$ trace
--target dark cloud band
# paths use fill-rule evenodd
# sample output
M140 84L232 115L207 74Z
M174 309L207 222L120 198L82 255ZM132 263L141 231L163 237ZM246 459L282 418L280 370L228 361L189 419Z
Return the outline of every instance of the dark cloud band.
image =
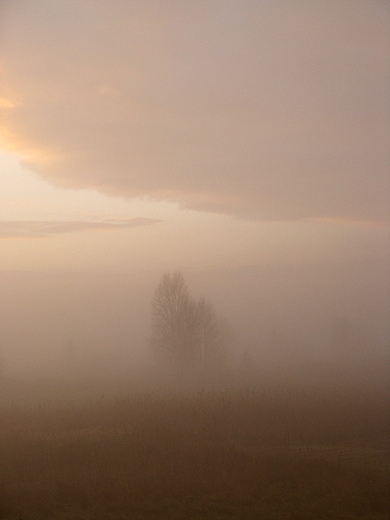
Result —
M11 2L0 28L2 35L3 104L5 133L30 169L56 185L74 188L89 188L120 197L145 197L176 202L183 207L262 220L289 220L305 218L344 218L354 220L384 221L388 219L389 64L390 4L384 1L329 0L325 2L265 2L249 0L183 2L176 0L134 0L130 2L85 1L61 2L27 0L23 2ZM37 55L44 66L35 66Z

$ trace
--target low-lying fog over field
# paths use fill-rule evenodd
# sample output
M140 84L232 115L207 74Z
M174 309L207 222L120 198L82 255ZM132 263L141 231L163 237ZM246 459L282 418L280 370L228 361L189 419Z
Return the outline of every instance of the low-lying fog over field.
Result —
M220 322L226 355L219 372L249 371L260 378L273 379L282 371L298 377L299 370L307 377L313 369L316 378L324 375L323 368L334 369L340 364L343 370L360 367L363 372L371 366L381 371L389 360L390 327L389 274L386 263L370 261L304 265L271 265L182 272L190 291L196 296L203 296L212 302ZM11 377L42 378L104 378L146 380L152 370L158 370L160 363L155 357L150 346L152 305L153 295L162 274L157 272L121 273L27 272L1 272L2 291L0 295L3 374Z
M0 0L0 520L185 519L382 520L389 519L390 459L390 153L390 3L386 0L66 0Z
M8 349L3 349L0 406L0 519L79 518L227 518L327 518L386 519L390 511L390 407L387 278L379 263L347 263L338 265L262 266L185 273L193 295L206 294L224 318L218 321L218 343L210 341L209 329L203 329L203 345L219 354L203 364L178 356L176 350L165 351L156 323L160 325L156 297L167 288L161 281L185 280L183 273L167 274L159 280L157 273L124 274L38 273L8 272L2 281L2 328ZM157 338L157 351L151 338Z

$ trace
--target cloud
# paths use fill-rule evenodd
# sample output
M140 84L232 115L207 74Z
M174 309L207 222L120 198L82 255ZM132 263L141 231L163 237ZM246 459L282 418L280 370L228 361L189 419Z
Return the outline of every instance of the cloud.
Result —
M99 222L77 221L0 221L0 238L30 238L45 237L59 234L86 231L105 230L115 230L153 224L159 222L159 220L139 217L130 219L109 219Z
M143 197L177 202L181 207L266 220L282 220L308 218L341 218L353 220L383 221L388 219L389 179L389 62L390 6L385 0L331 0L327 2L261 2L257 0L240 0L183 2L178 0L93 1L37 2L29 0L7 4L0 27L3 81L1 111L4 115L3 140L8 148L23 154L27 166L54 184L74 188L91 188L118 197Z

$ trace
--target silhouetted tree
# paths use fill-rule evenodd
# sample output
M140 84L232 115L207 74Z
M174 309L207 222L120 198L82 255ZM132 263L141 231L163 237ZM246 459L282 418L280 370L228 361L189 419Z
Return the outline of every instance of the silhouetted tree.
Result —
M166 273L163 276L155 292L152 304L152 334L151 343L154 350L175 361L181 363L189 363L193 361L194 353L195 307L189 295L187 286L181 273L175 272L174 274Z
M202 297L196 305L196 339L197 351L200 364L203 369L215 367L221 364L223 356L223 347L219 324L216 313L211 303L207 301Z
M203 298L198 302L194 301L190 296L186 282L179 271L172 274L165 273L155 291L152 306L152 329L151 346L155 352L179 365L198 366L205 369L211 366L215 366L221 361L223 348L216 314L211 303L207 302Z

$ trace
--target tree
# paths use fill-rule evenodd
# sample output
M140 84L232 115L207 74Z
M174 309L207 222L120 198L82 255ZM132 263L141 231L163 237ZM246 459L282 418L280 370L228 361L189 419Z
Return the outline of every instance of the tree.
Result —
M152 329L151 346L156 353L172 361L178 365L207 368L216 364L221 360L222 344L217 317L212 305L203 298L198 302L194 301L190 295L185 281L180 271L172 274L165 273L156 289L152 303Z
M187 286L181 273L175 272L172 276L169 272L164 274L155 292L152 304L152 336L151 343L154 350L175 361L181 363L190 363L194 354L194 345L195 309L189 294Z
M220 364L222 360L223 348L219 324L216 313L211 303L207 301L202 297L196 305L196 341L200 365L205 370L208 368L214 367Z

